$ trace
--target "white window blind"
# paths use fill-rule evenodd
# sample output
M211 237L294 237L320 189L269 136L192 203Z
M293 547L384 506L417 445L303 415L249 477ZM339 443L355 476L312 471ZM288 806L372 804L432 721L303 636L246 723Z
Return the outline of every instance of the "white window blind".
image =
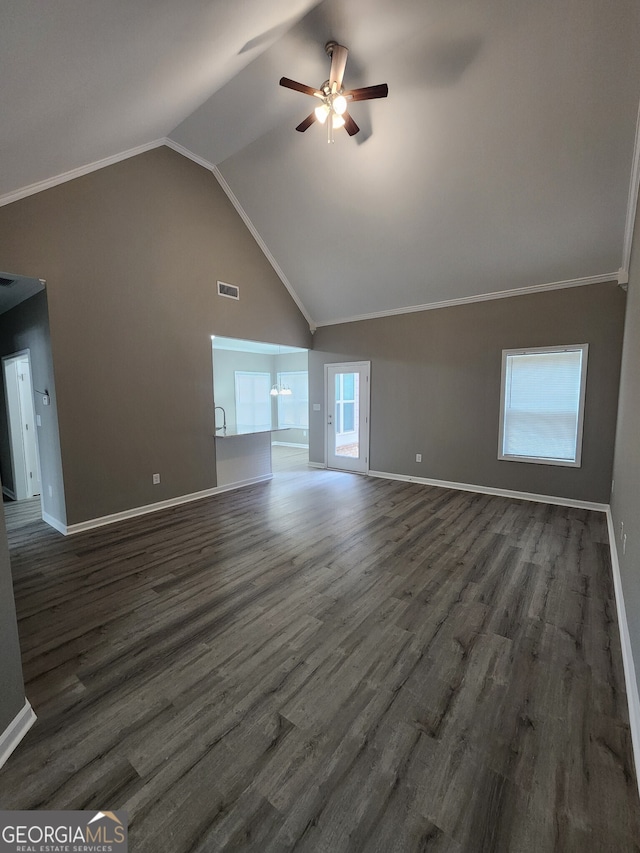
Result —
M533 349L525 351L508 350L503 353L499 458L552 464L580 466L588 344L575 346Z
M238 430L258 428L271 429L271 399L270 395L271 381L271 373L264 372L235 371L235 393L236 421Z

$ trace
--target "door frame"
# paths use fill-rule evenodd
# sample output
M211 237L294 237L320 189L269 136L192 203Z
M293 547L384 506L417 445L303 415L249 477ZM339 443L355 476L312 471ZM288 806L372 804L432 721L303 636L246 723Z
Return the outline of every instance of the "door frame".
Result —
M370 387L371 361L357 361L351 362L325 363L324 368L325 400L324 437L325 466L333 470L349 471L353 473L368 474L370 469L369 459L370 437ZM359 433L359 438L361 454L364 458L364 469L359 469L329 465L329 448L330 444L329 433L330 420L329 415L333 416L335 397L334 389L330 384L329 380L330 368L340 372L361 372L365 378L364 384L360 386Z
M2 357L2 376L4 387L6 413L13 482L13 492L3 485L3 492L15 500L21 500L39 496L42 504L42 497L39 449L30 350L26 349ZM11 366L20 361L26 361L28 365L29 381L29 393L31 400L31 410L33 415L32 436L35 452L35 483L31 484L28 477L25 447L25 436L22 421L18 384L10 391L8 383ZM15 390L17 405L12 401L11 391ZM34 493L33 485L39 486Z

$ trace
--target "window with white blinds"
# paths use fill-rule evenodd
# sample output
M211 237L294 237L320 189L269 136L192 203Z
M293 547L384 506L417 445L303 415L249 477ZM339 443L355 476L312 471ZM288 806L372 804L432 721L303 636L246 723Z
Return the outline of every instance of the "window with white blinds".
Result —
M267 372L235 371L235 396L236 418L237 427L240 431L254 429L271 429L271 399L270 395L271 381L271 374Z
M572 346L503 351L500 424L498 459L580 467L581 453L588 344Z

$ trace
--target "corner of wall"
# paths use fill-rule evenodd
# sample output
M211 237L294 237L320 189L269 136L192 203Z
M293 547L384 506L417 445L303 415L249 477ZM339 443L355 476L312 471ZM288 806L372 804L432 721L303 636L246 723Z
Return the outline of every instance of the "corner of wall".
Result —
M25 698L25 703L23 707L6 729L0 735L0 768L4 765L22 740L26 734L36 721L37 718L29 702Z
M609 507L606 512L610 551L617 613L628 707L635 768L640 792L640 698L629 631L617 550L614 524L611 511Z

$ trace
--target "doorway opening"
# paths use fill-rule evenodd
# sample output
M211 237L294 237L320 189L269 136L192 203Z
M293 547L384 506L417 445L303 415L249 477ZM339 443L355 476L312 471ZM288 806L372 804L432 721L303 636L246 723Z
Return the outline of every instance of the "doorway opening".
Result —
M2 359L0 402L0 473L5 501L5 517L17 515L25 524L30 513L34 514L31 521L41 520L63 533L66 529L66 514L51 342L47 293L44 280L0 272L0 355ZM31 380L30 394L25 391Z
M300 347L272 343L231 338L215 335L212 339L213 369L213 392L216 435L268 433L264 453L270 458L260 461L260 471L267 470L275 476L308 466L309 442L308 350ZM224 451L226 444L217 445L217 451ZM241 471L243 477L256 471Z

